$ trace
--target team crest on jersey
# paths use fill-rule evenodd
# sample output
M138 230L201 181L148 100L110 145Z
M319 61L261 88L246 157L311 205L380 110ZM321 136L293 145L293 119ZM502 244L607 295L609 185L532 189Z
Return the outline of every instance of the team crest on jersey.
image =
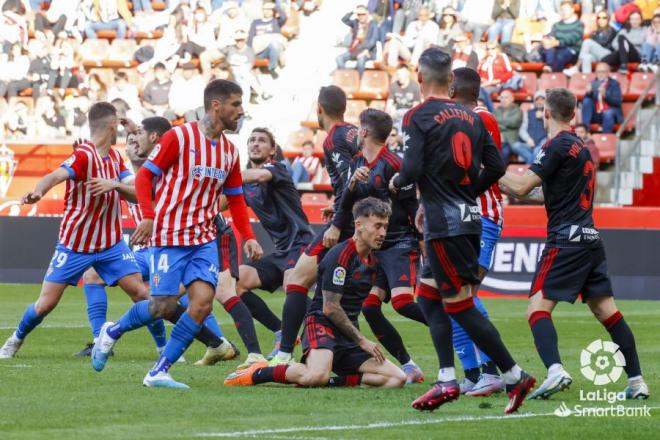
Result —
M402 151L405 152L408 148L408 142L410 139L410 137L404 130L401 135L402 139Z
M148 155L148 160L149 160L153 161L157 156L160 151L161 147L161 145L160 144L156 144L153 149L149 156Z
M74 164L75 160L75 155L72 155L64 161L62 165L67 167L71 167Z
M345 283L346 274L346 270L342 267L336 267L333 273L333 276L332 283L338 286L343 286Z
M191 172L192 175L195 180L200 180L203 178L207 177L218 180L223 183L227 176L227 172L221 169L213 167L207 167L199 165L196 165Z
M157 288L160 282L160 276L158 274L154 274L152 277L152 283L154 284Z
M542 160L544 157L546 153L544 149L541 149L537 155L534 161L534 164L539 165L541 165Z

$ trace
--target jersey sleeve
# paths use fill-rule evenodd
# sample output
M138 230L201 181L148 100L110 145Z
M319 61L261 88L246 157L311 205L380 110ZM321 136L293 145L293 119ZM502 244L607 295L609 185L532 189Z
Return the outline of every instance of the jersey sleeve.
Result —
M234 163L223 185L222 192L226 195L238 195L243 193L242 184L243 184L242 179L240 165L240 159L238 155L237 155Z
M293 182L292 178L285 165L279 162L272 162L264 165L264 169L271 173L272 179L273 184L277 185L283 182L289 181Z
M344 294L344 289L348 276L348 268L342 265L338 261L338 257L340 253L338 248L344 249L342 247L336 247L332 250L335 252L329 252L322 262L323 268L323 274L321 283L322 290L340 294Z
M171 129L161 136L159 143L154 146L154 148L143 166L150 170L155 176L160 176L175 164L179 156L179 140L175 130Z
M550 143L546 143L537 155L532 165L530 165L529 169L536 174L543 180L545 180L554 174L560 166L562 159L561 148L552 148Z
M479 142L482 146L482 167L477 178L473 184L472 189L475 197L480 195L497 182L499 178L505 174L506 166L488 129L481 119L477 119L477 124L481 126Z
M334 150L329 154L337 173L340 177L340 181L335 190L335 212L338 210L341 197L347 186L350 176L350 167L354 154L357 152L353 141L348 140L350 131L348 131L336 140Z
M83 181L87 180L88 176L88 158L87 154L80 150L75 150L71 156L64 161L61 165L62 168L66 169L69 174L69 178L72 180Z
M412 108L404 117L402 125L402 135L404 156L400 172L394 183L396 187L401 188L417 181L421 175L423 170L424 154L424 133L414 117L415 108Z
M332 224L339 229L342 230L350 226L350 221L352 217L352 213L351 212L355 197L355 189L352 191L349 190L349 184L351 177L357 168L357 164L355 160L352 160L348 170L346 180L343 185L345 187L339 192L335 202L335 214L332 220Z

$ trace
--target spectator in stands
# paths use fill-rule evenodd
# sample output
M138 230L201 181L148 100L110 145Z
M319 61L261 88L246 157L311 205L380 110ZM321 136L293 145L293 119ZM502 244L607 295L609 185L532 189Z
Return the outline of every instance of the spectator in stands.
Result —
M223 8L216 11L212 16L212 22L218 23L219 25L217 45L220 49L234 44L234 36L236 31L248 29L250 28L250 23L243 12L239 7L238 2L225 0L223 4Z
M421 101L421 94L419 84L411 79L411 73L407 66L400 66L396 72L396 78L390 85L389 95L386 107L395 121L400 121L405 113L411 108L416 105Z
M351 43L347 52L340 55L336 58L337 67L342 70L349 60L357 60L357 71L362 75L366 67L366 62L372 59L375 55L376 45L378 41L378 30L375 21L371 19L365 6L359 5L354 12L350 12L342 18L342 22L352 28L351 37Z
M108 89L105 83L97 73L94 73L89 76L87 83L87 95L92 102L105 101L107 97L107 93Z
M592 64L601 60L612 52L612 43L616 36L616 31L609 25L609 17L605 11L601 11L596 16L596 29L590 36L590 38L584 40L581 46L577 62L574 66L563 71L566 75L571 76L579 71L580 67L582 73L592 73Z
M313 181L320 167L320 159L314 155L314 145L312 141L305 141L302 146L302 155L296 157L292 165L292 179L295 184Z
M580 123L575 126L575 132L578 137L582 139L584 145L589 151L596 170L598 169L600 161L600 154L595 142L592 138L588 128L584 123Z
M8 138L20 138L28 136L34 129L35 125L30 111L27 105L24 101L20 100L11 105L10 105L4 116L5 120L6 133Z
M151 0L132 0L133 7L133 11L136 15L139 13L149 13L153 12L153 10L151 4Z
M660 14L655 14L651 22L651 26L647 28L646 36L641 48L642 61L642 65L638 66L640 71L651 71L656 72L660 63Z
M403 145L403 141L397 127L393 127L391 132L387 140L387 145L388 149L396 154L402 159L404 155Z
M33 44L34 57L31 61L26 77L20 80L10 82L8 89L8 97L16 96L28 88L32 88L32 96L35 100L47 89L51 76L57 74L51 68L51 60L49 52L49 46L40 42L35 41Z
M0 59L3 67L0 71L0 97L7 95L10 86L15 90L18 88L17 83L26 80L30 66L30 60L26 50L20 44L16 43L11 46L9 54ZM14 96L16 95L14 91Z
M206 83L194 64L188 63L183 66L183 72L182 76L176 77L173 80L169 95L169 105L171 109L177 117L183 116L187 122L201 119L204 113L203 102L203 93Z
M48 87L49 91L57 87L62 89L62 94L66 88L70 87L74 88L78 86L78 77L74 75L73 71L76 66L75 51L72 45L66 40L57 40L53 52L51 60L51 69L53 73L50 77Z
M462 33L455 36L452 53L452 69L463 67L467 67L476 70L478 69L479 59L477 54L474 50L474 47L466 34Z
M422 0L401 0L397 1L400 6L394 15L392 30L393 33L398 34L407 29L408 25L418 17L418 12L424 1Z
M584 32L584 25L579 19L576 13L572 1L563 0L560 7L561 20L555 23L552 27L551 33L543 37L542 44L540 52L542 59L545 64L544 71L561 72L568 64L575 63L577 59Z
M162 37L156 40L153 49L153 55L147 60L141 63L137 68L138 72L145 73L159 62L165 64L170 72L174 70L179 58L176 54L181 47L181 42L184 38L185 32L183 10L178 8L170 15L167 27L164 29ZM150 46L142 46L145 47L152 47Z
M519 135L523 142L519 142L513 145L513 152L522 157L525 163L532 164L538 152L547 139L547 132L544 126L543 110L545 103L545 92L540 90L534 94L534 107L523 114L523 121L519 131Z
M25 7L21 3L17 3L14 8L6 8L7 4L2 5L2 11L0 14L0 44L2 44L1 48L3 52L8 52L11 46L16 43L21 44L27 44L28 36L28 24L25 18Z
M243 30L238 30L234 37L235 41L234 45L230 46L225 49L225 58L230 67L234 79L241 87L243 91L243 105L245 110L249 107L251 94L252 90L263 99L270 99L271 95L265 92L253 70L255 59L255 55L251 47L247 45L247 33Z
M65 125L69 134L75 138L89 138L89 128L87 124L87 113L91 104L89 98L84 94L77 96L73 96L65 99L64 103L66 111L65 118Z
M157 63L154 68L154 79L146 85L143 95L143 104L145 117L158 116L163 116L168 109L169 98L169 94L172 82L169 72L163 63Z
M52 96L47 95L39 98L36 113L41 115L39 122L41 123L36 124L36 132L37 136L45 138L58 137L62 137L66 136L65 120L54 100Z
M464 35L464 32L458 20L459 18L457 11L451 7L446 7L443 11L443 13L440 19L437 45L448 53L452 52L454 44L457 38Z
M588 126L594 123L598 123L602 124L602 132L611 134L614 130L614 124L623 122L623 115L621 107L622 103L622 92L619 82L614 78L610 77L610 68L608 64L604 62L599 62L596 68L596 77L588 86L582 104L582 122Z
M35 35L45 39L45 32L51 32L54 36L62 38L66 36L66 30L73 30L72 24L75 20L75 15L70 11L79 11L81 0L52 0L49 4L47 11L43 11L37 10L35 14L34 29L35 27Z
M501 134L502 148L501 153L505 162L508 163L510 155L514 145L519 143L519 130L522 124L523 116L521 109L514 100L513 93L509 90L504 90L499 94L500 106L494 109L494 115L498 123Z
M195 10L191 24L185 27L184 39L177 53L180 58L179 64L190 63L193 57L199 57L207 48L211 49L215 48L216 42L213 23L209 22L205 7L198 6ZM201 63L202 73L207 73L210 69L210 62Z
M417 19L409 24L403 37L396 33L387 33L388 42L386 42L385 51L387 54L387 63L389 67L394 67L398 66L399 59L409 62L412 66L416 66L422 52L427 48L438 41L439 31L438 24L431 20L431 15L430 11L427 7L423 6L419 9Z
M262 13L262 18L254 20L251 25L248 37L248 43L252 48L258 58L263 58L268 59L268 69L274 80L279 77L277 70L278 65L283 66L283 52L286 44L286 40L281 34L281 28L286 21L287 17L285 13L280 9L275 7L275 3L267 1L263 4Z
M116 99L121 99L127 104L131 111L141 113L142 109L139 97L139 92L136 86L130 82L127 72L122 71L118 71L114 78L114 85L108 89L107 101L112 101ZM139 115L137 119L131 118L133 120L141 120Z
M614 69L618 67L620 72L624 73L628 73L628 63L639 63L641 60L641 47L644 42L646 34L646 29L642 24L642 18L640 12L633 12L629 17L625 24L623 29L618 33L612 44L614 51L601 60L606 62Z
M115 30L117 38L124 39L127 33L127 28L131 26L132 22L132 16L126 0L93 0L87 12L87 22L85 26L85 34L87 38L97 38L96 31L105 30Z
M522 77L514 72L508 56L500 51L496 41L489 41L486 46L486 55L481 61L477 70L481 78L481 85L489 94L503 89L520 90L522 83Z
M497 42L499 37L501 44L507 43L511 41L516 19L518 18L520 7L519 0L496 0L493 7L492 16L494 22L488 30L488 42Z
M462 9L461 10L461 22L464 32L472 32L472 43L475 44L481 41L483 34L487 31L491 24L491 16L494 6L493 0L464 0Z

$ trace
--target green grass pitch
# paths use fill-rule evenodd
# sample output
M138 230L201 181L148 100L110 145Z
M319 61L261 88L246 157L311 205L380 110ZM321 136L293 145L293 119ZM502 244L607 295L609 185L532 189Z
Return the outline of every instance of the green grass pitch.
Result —
M504 397L476 398L465 397L432 413L419 413L410 408L410 402L425 390L437 372L437 362L426 327L396 315L388 304L383 307L400 331L413 357L427 374L427 382L397 390L347 389L301 389L276 385L245 388L227 388L222 385L223 378L239 363L234 361L211 367L196 367L191 364L203 354L203 347L195 341L185 356L189 362L173 366L172 376L191 385L192 390L145 389L141 384L143 376L156 360L155 348L147 330L141 330L125 335L116 347L116 352L103 373L94 372L88 359L75 358L70 355L91 340L86 318L84 296L80 288L69 288L59 306L26 341L17 358L0 361L0 439L93 439L244 438L305 439L342 438L416 439L435 438L600 438L657 438L660 421L660 403L656 400L660 389L660 343L660 302L642 301L620 301L619 306L635 333L643 370L653 396L647 402L622 402L626 407L648 405L651 409L651 417L558 417L552 414L562 401L568 406L610 406L603 402L580 402L578 393L599 390L581 375L579 367L580 351L596 338L608 339L607 332L593 319L585 305L560 305L553 316L558 330L563 361L575 380L571 389L547 401L526 402L517 416L503 417ZM492 318L519 364L542 381L546 372L536 353L525 317L525 300L484 300ZM25 306L37 297L39 289L37 285L1 285L0 290L0 337L3 341L13 330ZM117 319L129 305L127 297L116 289L109 289L109 319ZM217 316L227 336L243 349L229 316L216 304ZM257 324L263 351L270 351L273 337ZM276 312L281 309L283 294L263 295ZM606 387L610 391L621 391L625 385L625 374L617 383ZM371 338L367 324L361 326Z

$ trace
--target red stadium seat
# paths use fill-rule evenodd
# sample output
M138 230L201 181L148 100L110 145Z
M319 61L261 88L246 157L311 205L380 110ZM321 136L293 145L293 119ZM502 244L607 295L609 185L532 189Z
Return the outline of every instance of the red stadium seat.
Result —
M517 101L521 101L532 100L533 96L537 89L537 77L536 73L532 72L522 72L519 74L523 76L523 86L521 90L514 93L514 97Z
M165 2L153 1L152 0L151 5L153 10L156 11L162 11L166 9L167 7Z
M301 202L303 205L322 205L327 206L329 202L328 196L324 193L305 193L301 195Z
M360 82L359 91L352 96L356 98L369 100L374 99L387 99L389 92L389 88L390 84L389 79L389 75L386 71L380 70L368 70L370 71L365 71Z
M622 94L624 95L626 94L628 90L629 82L627 75L624 74L619 72L612 72L609 76L615 79L619 82Z
M305 120L301 122L301 126L309 128L316 129L320 128L318 120L317 111L318 104L316 100L312 104L308 114L307 115Z
M569 90L575 94L578 100L582 100L586 92L588 86L595 77L595 74L591 73L590 74L576 73L570 78L568 86Z
M541 72L545 64L541 62L512 62L512 66L515 70L525 72Z
M354 94L358 93L360 86L360 78L357 70L339 69L334 72L333 77L333 84L341 88L346 94L349 99L353 98Z
M634 72L631 77L627 92L626 97L631 100L637 100L641 95L652 80L654 74L652 73ZM655 97L655 87L651 87L646 99L651 99Z
M116 31L112 30L100 30L96 32L96 34L97 38L102 39L114 39L118 36L117 35Z
M566 88L568 84L567 77L563 73L555 72L549 73L543 73L540 77L538 83L538 89L544 91L548 89L556 88L560 87L562 88Z
M285 145L285 150L297 149L301 149L303 144L307 141L311 141L314 142L314 134L312 130L308 128L302 128L290 133L290 134Z
M616 155L616 147L617 139L615 134L605 133L598 133L592 135L592 139L593 139L599 152L601 162L614 162Z
M345 120L350 123L357 125L359 121L359 116L361 112L367 108L366 101L362 100L347 100L347 107L345 115Z
M635 104L634 102L625 102L622 104L622 108L623 114L625 119L631 111ZM625 129L626 132L633 132L635 131L636 123L636 116L635 116L626 124Z

